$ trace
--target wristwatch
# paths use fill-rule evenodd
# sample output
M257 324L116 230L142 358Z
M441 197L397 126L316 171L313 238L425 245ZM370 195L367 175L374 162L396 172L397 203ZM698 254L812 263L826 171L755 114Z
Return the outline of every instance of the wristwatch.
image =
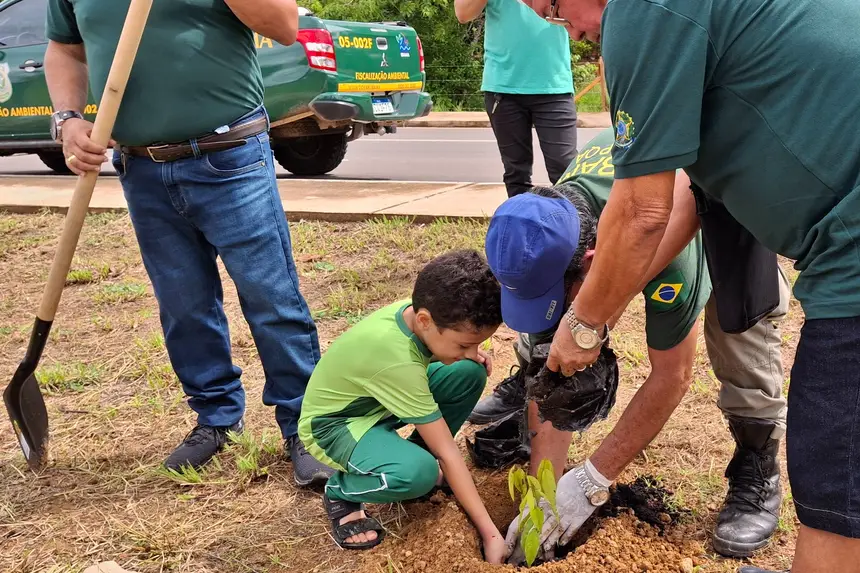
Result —
M607 324L603 326L604 333L602 336L596 329L580 321L573 312L572 304L567 313L567 321L575 343L582 349L587 350L591 350L603 344L608 339L609 331Z
M51 117L51 122L50 131L52 139L56 142L62 142L62 124L68 119L73 118L84 119L81 113L71 110L66 110L53 113Z
M572 470L590 503L594 506L598 507L606 503L610 497L609 489L594 483L588 476L583 464Z

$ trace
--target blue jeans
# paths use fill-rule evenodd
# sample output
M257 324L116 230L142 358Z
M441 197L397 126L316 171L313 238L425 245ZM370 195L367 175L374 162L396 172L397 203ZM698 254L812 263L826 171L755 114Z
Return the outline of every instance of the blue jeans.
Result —
M300 290L286 217L279 196L268 132L247 138L245 146L169 162L155 162L148 158L114 153L113 163L118 173L145 266L159 305L161 323L170 360L200 424L228 427L241 419L245 408L245 395L241 381L242 370L232 362L229 329L223 306L223 290L215 260L219 255L236 286L243 316L249 324L265 373L263 404L275 406L276 419L284 438L295 434L305 388L320 355L316 327ZM238 121L266 112L261 108Z
M788 399L786 451L788 470L795 508L799 521L808 527L860 540L860 317L844 318L807 320L802 328L792 371Z

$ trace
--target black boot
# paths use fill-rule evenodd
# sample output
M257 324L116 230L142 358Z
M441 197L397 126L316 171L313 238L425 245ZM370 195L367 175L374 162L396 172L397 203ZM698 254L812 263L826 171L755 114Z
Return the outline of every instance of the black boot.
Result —
M515 366L511 368L511 375L497 385L492 394L486 398L477 403L467 421L478 425L489 424L501 420L513 412L523 410L526 400L526 392L522 362L520 367Z
M242 419L231 427L215 427L203 425L197 425L176 448L164 463L165 468L177 471L189 466L197 470L201 469L217 453L222 450L228 440L227 435L230 430L240 435L244 428Z
M782 497L778 456L779 441L769 438L775 426L773 422L748 418L732 418L728 420L731 432L736 442L735 453L725 472L729 482L729 490L722 510L719 515L713 538L714 549L723 556L737 558L748 557L755 551L765 546L777 527Z

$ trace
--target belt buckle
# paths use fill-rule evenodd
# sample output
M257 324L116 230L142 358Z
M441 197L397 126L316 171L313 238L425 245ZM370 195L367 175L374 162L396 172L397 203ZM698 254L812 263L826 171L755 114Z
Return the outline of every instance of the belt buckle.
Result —
M162 144L164 145L152 146L147 146L146 149L149 156L152 161L159 163L166 162L166 160L160 160L156 159L153 155L153 150L157 150L166 148L171 146L168 144Z

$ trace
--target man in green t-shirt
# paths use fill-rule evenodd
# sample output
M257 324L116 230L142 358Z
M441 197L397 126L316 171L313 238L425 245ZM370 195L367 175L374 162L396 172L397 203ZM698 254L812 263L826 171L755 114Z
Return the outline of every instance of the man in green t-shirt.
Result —
M491 367L490 357L479 348L501 324L500 287L483 258L475 250L460 250L436 257L419 272L410 298L379 309L336 339L323 355L310 379L298 429L309 454L337 470L325 486L324 504L337 543L344 548L366 549L381 543L383 529L376 519L365 516L364 503L393 503L419 498L446 482L481 534L487 561L501 564L505 548L502 536L487 513L460 452L453 439L482 393ZM402 438L395 430L412 423L416 427L409 439Z
M787 277L780 271L780 304L751 328L740 334L727 334L720 329L688 177L679 170L676 181L676 215L641 287L646 313L645 328L651 371L639 394L595 456L610 447L625 466L638 455L662 427L691 383L699 316L706 307L705 338L714 373L721 383L720 404L736 442L736 451L726 471L730 488L713 535L714 549L727 556L744 557L765 545L777 527L781 504L778 451L785 428L786 406L778 324L787 312L790 295ZM525 407L524 373L535 345L552 341L565 307L573 300L592 264L598 221L610 198L614 173L611 151L615 135L610 127L587 143L554 188L535 187L529 194L510 199L495 212L486 238L489 264L508 291L503 298L507 325L521 333L516 348L522 367L476 407L469 419L474 423L489 423ZM547 456L556 468L564 468L572 435L540 422L534 405L530 405L529 428L538 433L531 440L533 468ZM566 224L558 201L569 202L577 215ZM574 242L558 240L566 235L558 226L573 225L578 239ZM556 297L553 286L566 293L563 304ZM567 260L553 260L559 252L572 253ZM673 259L665 260L679 245L686 245ZM529 291L546 294L533 300Z
M484 93L485 106L498 146L504 170L503 178L509 198L530 189L534 158L532 128L536 131L550 180L555 182L577 153L577 121L571 60L570 39L562 29L549 24L537 16L519 0L454 0L454 10L459 21L464 24L484 14L484 65L481 89Z
M787 460L795 510L801 524L791 573L860 572L860 375L860 162L860 135L853 126L860 112L856 91L860 81L860 4L854 0L709 0L524 0L540 15L564 23L572 37L600 38L615 125L613 201L604 209L593 267L570 311L583 328L600 330L634 291L652 261L673 210L672 185L676 169L684 169L706 204L718 204L767 249L794 260L800 272L794 291L806 315L792 370L787 423ZM594 362L599 353L567 329L558 329L549 362L558 369L582 368Z
M263 84L253 39L254 31L289 46L298 34L298 8L294 0L167 0L153 3L112 133L113 163L124 192L146 270L153 285L170 360L197 417L197 424L165 462L167 469L202 466L225 445L228 431L242 432L245 401L240 368L234 364L217 263L219 256L236 286L265 371L264 404L272 405L299 485L326 479L332 471L305 454L297 433L297 421L305 386L319 356L317 332L306 303L299 290L286 219L279 197L268 133L268 118L263 105ZM45 75L54 111L51 130L62 144L69 168L78 174L100 169L107 151L89 139L93 125L82 117L88 91L101 99L131 0L48 0Z

